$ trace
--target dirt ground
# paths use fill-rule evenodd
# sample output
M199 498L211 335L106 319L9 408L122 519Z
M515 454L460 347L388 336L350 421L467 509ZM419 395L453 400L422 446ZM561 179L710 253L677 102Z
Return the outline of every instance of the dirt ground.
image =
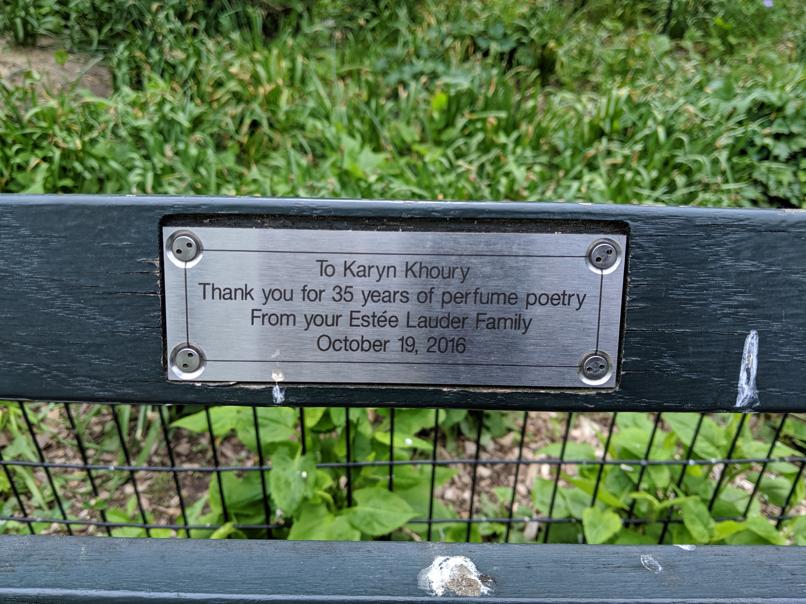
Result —
M107 97L113 92L113 78L110 70L100 62L100 58L87 55L68 54L62 64L61 48L56 41L48 39L40 39L36 47L31 48L14 46L6 39L0 39L0 81L12 85L19 85L29 72L34 72L39 79L38 86L43 91L56 92L73 86L89 90L94 96Z

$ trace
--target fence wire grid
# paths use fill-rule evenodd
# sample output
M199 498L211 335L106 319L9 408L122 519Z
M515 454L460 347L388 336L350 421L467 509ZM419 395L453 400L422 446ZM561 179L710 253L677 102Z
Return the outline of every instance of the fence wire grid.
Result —
M706 505L713 522L740 522L757 515L779 530L791 521L805 523L806 416L794 414L563 413L418 409L226 407L0 402L0 532L91 534L115 536L293 538L293 518L281 507L291 499L271 474L293 470L300 480L314 483L295 503L304 505L306 496L320 497L331 510L349 509L367 486L395 492L411 511L404 522L382 538L423 540L521 542L586 542L585 508L616 512L623 528L621 542L690 542L692 535L679 507L696 496Z

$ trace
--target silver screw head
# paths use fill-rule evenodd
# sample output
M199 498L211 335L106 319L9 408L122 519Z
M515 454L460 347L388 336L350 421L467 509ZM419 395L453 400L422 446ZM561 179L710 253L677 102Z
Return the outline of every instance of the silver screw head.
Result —
M174 352L172 360L173 367L176 372L180 374L192 374L198 371L203 366L204 358L200 350L190 345L179 346Z
M181 234L172 239L171 244L171 252L176 259L183 262L188 262L193 260L198 255L200 248L199 242L194 237L189 234Z
M610 372L610 362L604 355L597 353L593 353L586 356L582 361L580 365L580 371L583 381L597 382L607 378Z
M619 255L617 246L613 242L603 240L596 243L591 247L588 253L588 261L593 268L600 270L605 270L614 266L618 260Z

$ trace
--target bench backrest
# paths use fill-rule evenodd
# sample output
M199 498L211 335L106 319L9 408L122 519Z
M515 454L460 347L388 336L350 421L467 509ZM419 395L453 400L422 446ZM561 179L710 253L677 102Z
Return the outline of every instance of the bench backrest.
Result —
M0 199L0 383L0 397L38 400L277 404L278 390L268 377L261 385L170 380L171 351L166 341L165 309L169 305L166 237L173 225L201 227L292 228L371 232L395 231L511 233L610 233L626 242L623 252L623 312L617 316L618 350L614 355L614 388L542 387L540 380L528 381L529 367L519 368L525 385L487 385L461 382L454 376L443 381L438 372L428 383L406 383L418 367L411 365L398 384L313 383L282 375L281 402L292 405L381 405L580 410L739 410L790 411L804 407L806 354L806 214L796 211L542 204L92 196L9 196ZM493 356L506 352L499 345Z

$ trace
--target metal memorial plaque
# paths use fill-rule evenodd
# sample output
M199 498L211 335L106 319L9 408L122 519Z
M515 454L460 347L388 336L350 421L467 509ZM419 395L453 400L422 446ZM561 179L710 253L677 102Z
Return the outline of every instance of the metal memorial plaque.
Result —
M438 385L578 389L615 388L616 382L624 282L626 235L606 233L520 233L340 230L271 228L172 226L163 228L166 353L169 380L205 382Z

